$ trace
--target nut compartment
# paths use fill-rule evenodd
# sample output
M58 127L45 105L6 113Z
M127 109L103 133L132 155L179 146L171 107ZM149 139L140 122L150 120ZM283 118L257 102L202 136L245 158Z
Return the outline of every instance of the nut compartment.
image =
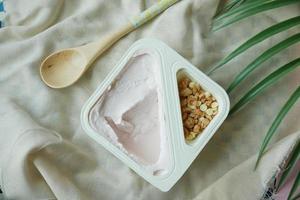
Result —
M203 88L203 86L194 79L186 72L183 70L179 70L177 73L177 81L180 106L183 128L184 136L186 143L189 144L195 140L204 130L210 123L217 114L218 112L218 104L215 98L210 92Z

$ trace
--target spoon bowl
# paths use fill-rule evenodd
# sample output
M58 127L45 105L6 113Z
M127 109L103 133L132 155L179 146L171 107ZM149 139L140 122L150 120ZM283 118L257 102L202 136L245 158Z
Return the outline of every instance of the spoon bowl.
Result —
M79 50L75 49L66 49L54 53L48 56L42 63L40 69L40 74L42 79L49 87L56 88L63 88L68 86L72 84L78 80L87 68L88 62L86 56L82 54Z

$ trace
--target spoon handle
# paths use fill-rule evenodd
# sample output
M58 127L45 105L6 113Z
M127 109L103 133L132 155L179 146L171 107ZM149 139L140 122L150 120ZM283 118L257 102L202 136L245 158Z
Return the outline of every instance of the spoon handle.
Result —
M89 60L89 64L86 66L89 67L92 62L100 55L109 48L116 42L120 39L127 34L153 18L165 10L172 5L179 1L180 0L161 0L161 1L155 4L141 13L134 17L130 19L130 21L126 24L114 32L109 34L100 41L91 43L80 47L79 49L82 53L86 55L87 59Z
M134 28L138 28L140 26L153 18L180 0L162 0L157 3L153 5L152 6L141 13L131 18L130 21Z

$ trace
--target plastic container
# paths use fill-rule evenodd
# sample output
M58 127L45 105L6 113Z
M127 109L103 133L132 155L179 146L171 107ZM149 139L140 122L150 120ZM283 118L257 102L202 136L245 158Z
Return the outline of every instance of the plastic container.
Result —
M161 41L154 39L141 39L133 44L128 50L106 78L99 86L83 107L81 115L81 120L82 126L86 133L97 142L103 146L114 155L125 163L129 167L151 184L162 191L167 191L177 182L218 129L227 116L229 111L229 99L227 93L215 82L186 60L176 52ZM161 81L160 84L162 106L164 134L167 151L169 156L168 165L163 173L157 172L151 173L147 167L139 163L123 151L102 134L96 131L91 125L89 121L89 115L93 107L106 90L110 89L111 85L118 76L126 65L131 57L137 52L144 49L151 50L158 57L160 69L157 74ZM178 92L177 79L184 74L200 84L202 88L211 93L216 99L219 105L218 113L200 135L196 139L191 142L186 142L184 137L180 106L180 101Z

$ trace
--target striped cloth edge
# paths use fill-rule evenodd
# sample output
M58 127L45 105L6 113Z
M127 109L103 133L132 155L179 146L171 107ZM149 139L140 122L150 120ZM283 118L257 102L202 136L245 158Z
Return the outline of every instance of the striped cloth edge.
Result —
M0 0L0 28L4 26L4 17L5 13L4 8L4 4L3 0Z

